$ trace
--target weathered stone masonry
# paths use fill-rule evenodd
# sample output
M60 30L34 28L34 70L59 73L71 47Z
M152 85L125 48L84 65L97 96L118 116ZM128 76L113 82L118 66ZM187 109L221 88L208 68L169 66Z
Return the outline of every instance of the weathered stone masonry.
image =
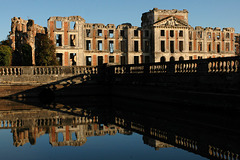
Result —
M234 28L213 28L209 27L205 28L198 26L194 28L188 24L188 10L162 10L155 8L154 9L142 14L142 20L141 27L133 26L129 23L125 23L117 26L113 24L103 25L105 24L99 24L85 23L85 20L81 16L59 17L50 17L48 20L47 32L44 32L43 27L35 25L26 31L22 30L20 24L25 24L29 22L19 19L13 18L11 37L12 41L12 46L14 49L19 40L18 35L16 35L15 30L23 31L28 34L28 43L32 46L34 55L34 37L38 32L48 34L50 38L56 45L56 55L61 65L66 66L73 66L71 65L84 66L88 65L93 66L100 65L104 63L107 63L111 65L118 64L133 64L155 62L186 60L208 58L236 56L234 54L239 52L239 47Z

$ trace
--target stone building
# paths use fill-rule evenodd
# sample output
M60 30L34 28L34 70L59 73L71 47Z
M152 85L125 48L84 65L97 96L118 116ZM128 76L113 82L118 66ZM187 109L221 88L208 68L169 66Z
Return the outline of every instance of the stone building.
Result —
M12 49L16 51L21 52L22 46L25 43L30 45L32 49L32 65L35 65L35 41L37 34L46 34L46 28L45 28L34 23L34 20L28 19L30 20L23 20L22 18L18 17L19 18L15 17L11 19L11 30L9 38L10 38L11 45Z
M236 47L237 47L239 43L235 43L235 34L234 28L211 28L209 27L205 28L198 26L194 28L188 24L188 10L162 10L155 8L147 12L142 14L142 20L141 27L133 26L129 23L125 23L117 26L113 24L103 25L105 24L99 24L85 23L85 20L81 16L59 17L50 17L48 20L47 33L56 46L56 56L61 65L66 66L76 65L79 66L94 66L106 63L110 65L129 64L185 60L208 58L235 56ZM26 33L31 32L35 33L29 37L32 45L34 56L34 45L32 37L39 31L44 34L43 29L39 29L36 25L35 27L25 30ZM14 42L16 35L14 31L16 27L12 26L11 38ZM18 26L18 23L14 22L13 25ZM28 20L24 23L29 24ZM21 31L20 27L16 28ZM14 49L14 43L12 45Z

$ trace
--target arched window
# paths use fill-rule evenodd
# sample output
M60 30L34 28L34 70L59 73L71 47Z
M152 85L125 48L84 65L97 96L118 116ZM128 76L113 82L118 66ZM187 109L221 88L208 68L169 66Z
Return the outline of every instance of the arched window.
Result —
M160 59L160 62L165 62L166 60L166 59L163 55Z
M179 61L184 61L184 57L182 55L180 58L179 56Z
M170 56L170 62L174 62L175 60L176 59L172 56L171 58Z

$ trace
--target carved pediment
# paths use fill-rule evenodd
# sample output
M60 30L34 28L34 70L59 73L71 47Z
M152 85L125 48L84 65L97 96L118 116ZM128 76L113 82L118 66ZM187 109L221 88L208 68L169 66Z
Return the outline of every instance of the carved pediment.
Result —
M175 16L172 16L162 19L161 20L154 23L154 26L169 27L189 27L189 25L184 21L174 17Z

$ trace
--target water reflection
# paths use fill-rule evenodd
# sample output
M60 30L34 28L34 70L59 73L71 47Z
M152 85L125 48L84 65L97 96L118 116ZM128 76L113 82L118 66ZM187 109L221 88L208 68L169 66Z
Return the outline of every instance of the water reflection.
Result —
M125 101L121 98L121 102L117 103L113 106L105 103L99 103L98 97L90 97L91 101L85 97L76 104L76 99L67 100L60 99L57 101L62 103L54 103L47 105L42 105L36 100L16 102L16 101L1 100L0 111L0 129L10 129L13 137L13 145L17 147L23 146L27 144L36 145L38 140L41 136L48 135L50 145L55 147L58 146L84 146L87 142L88 137L104 136L108 135L113 136L117 134L126 135L131 135L135 133L142 135L142 143L154 148L156 150L163 148L171 148L176 147L210 159L239 159L239 144L240 140L238 127L239 121L238 116L236 119L230 118L236 114L224 113L224 118L220 113L216 114L211 111L205 112L197 110L187 110L181 111L175 107L170 108L165 106L160 109L149 109L151 106L146 107L143 102L138 102L137 109L133 107L131 109L122 104ZM129 99L125 99L130 104ZM100 98L102 102L104 100Z

